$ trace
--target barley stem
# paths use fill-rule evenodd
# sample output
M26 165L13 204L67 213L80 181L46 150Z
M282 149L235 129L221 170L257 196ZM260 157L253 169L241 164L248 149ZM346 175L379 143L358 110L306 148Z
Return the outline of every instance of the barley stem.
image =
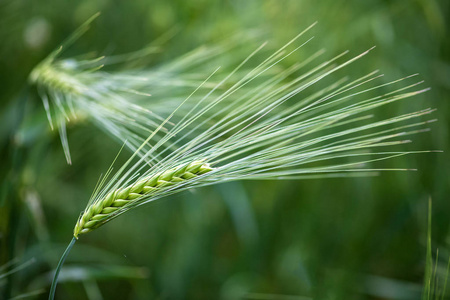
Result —
M57 266L52 282L49 296L49 300L53 300L54 298L55 293L58 279L60 271L69 253L77 239L74 236L66 249L63 254Z

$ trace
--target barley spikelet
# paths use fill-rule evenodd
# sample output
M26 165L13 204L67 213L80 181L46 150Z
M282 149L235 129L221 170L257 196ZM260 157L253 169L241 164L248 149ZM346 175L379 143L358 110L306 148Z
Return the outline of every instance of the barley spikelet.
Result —
M86 210L80 217L74 229L74 235L77 239L79 234L86 233L102 225L116 211L133 201L137 201L145 195L147 196L152 193L156 193L165 187L174 186L182 182L188 181L213 170L209 164L201 161L193 161L193 162L175 167L171 169L148 176L137 181L133 184L127 187L111 191L107 196L97 202Z
M66 72L57 68L53 67L49 64L46 63L39 65L34 69L30 75L30 82L35 84L39 82L41 84L55 90L59 90L68 93L76 95L80 95L83 89L85 89L82 84L75 76L71 76Z

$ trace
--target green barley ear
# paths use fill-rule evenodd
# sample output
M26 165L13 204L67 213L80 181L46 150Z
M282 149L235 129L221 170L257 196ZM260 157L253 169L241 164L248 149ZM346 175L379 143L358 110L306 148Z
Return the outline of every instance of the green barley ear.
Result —
M381 76L375 71L358 78L345 77L317 90L313 89L318 83L363 58L369 50L343 61L347 52L310 66L311 62L322 55L321 51L289 68L268 76L277 64L298 51L313 39L308 39L297 48L296 41L306 35L311 26L267 58L242 74L239 80L229 83L230 75L238 73L248 61L252 60L265 44L256 50L212 89L218 91L219 86L229 86L217 93L208 93L203 98L188 97L151 132L128 160L113 175L111 167L97 187L75 226L70 248L80 235L92 231L128 211L146 203L189 189L235 180L262 180L291 179L372 174L379 171L403 171L408 169L373 168L369 164L405 155L428 151L402 151L397 148L410 141L407 137L427 130L426 125L434 120L416 120L432 113L433 109L426 109L375 121L373 114L376 109L399 101L403 101L428 90L416 88L423 82L408 82L415 79L414 75L387 83L376 83ZM162 131L186 105L190 107L170 129ZM390 88L392 92L380 93L382 88ZM64 253L59 269L68 251ZM214 72L205 82L214 77ZM176 149L166 145L177 145Z
M140 201L144 196L148 197L160 193L162 189L169 187L175 188L179 185L185 184L201 175L206 174L214 169L209 164L201 161L193 161L193 162L175 167L168 170L145 177L124 188L110 191L107 195L99 200L94 204L90 206L81 215L74 229L74 237L78 239L79 234L87 233L99 227L108 221L113 216L115 212L125 207L134 201Z

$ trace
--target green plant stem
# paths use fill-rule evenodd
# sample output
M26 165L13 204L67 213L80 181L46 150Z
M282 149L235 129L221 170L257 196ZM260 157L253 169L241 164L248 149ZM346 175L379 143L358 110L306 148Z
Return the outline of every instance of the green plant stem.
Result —
M49 300L53 300L54 298L57 283L59 274L62 267L69 253L77 239L74 236L73 238L64 252L57 266L54 276L51 286L49 297Z

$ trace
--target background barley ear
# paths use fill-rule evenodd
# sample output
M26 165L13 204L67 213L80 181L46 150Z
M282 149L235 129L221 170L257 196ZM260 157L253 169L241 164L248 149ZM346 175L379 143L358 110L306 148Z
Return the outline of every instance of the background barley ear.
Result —
M55 50L33 68L28 77L29 84L36 87L43 104L50 127L58 130L67 162L71 165L71 159L67 131L68 124L76 124L90 121L103 131L122 142L127 139L127 147L134 152L158 125L185 97L202 83L204 74L210 70L204 66L211 64L219 65L224 63L220 58L228 51L235 51L237 55L227 61L221 68L227 73L228 65L232 65L239 58L237 46L244 36L248 44L262 34L250 31L230 36L225 40L209 46L201 46L162 65L153 65L147 61L160 52L164 52L165 43L174 37L173 30L167 32L142 49L129 53L105 56L95 56L86 53L85 58L75 57L65 57L64 53L85 34L99 14L98 12L86 21ZM192 108L186 105L179 112L180 117ZM213 81L201 87L209 90L216 85Z

